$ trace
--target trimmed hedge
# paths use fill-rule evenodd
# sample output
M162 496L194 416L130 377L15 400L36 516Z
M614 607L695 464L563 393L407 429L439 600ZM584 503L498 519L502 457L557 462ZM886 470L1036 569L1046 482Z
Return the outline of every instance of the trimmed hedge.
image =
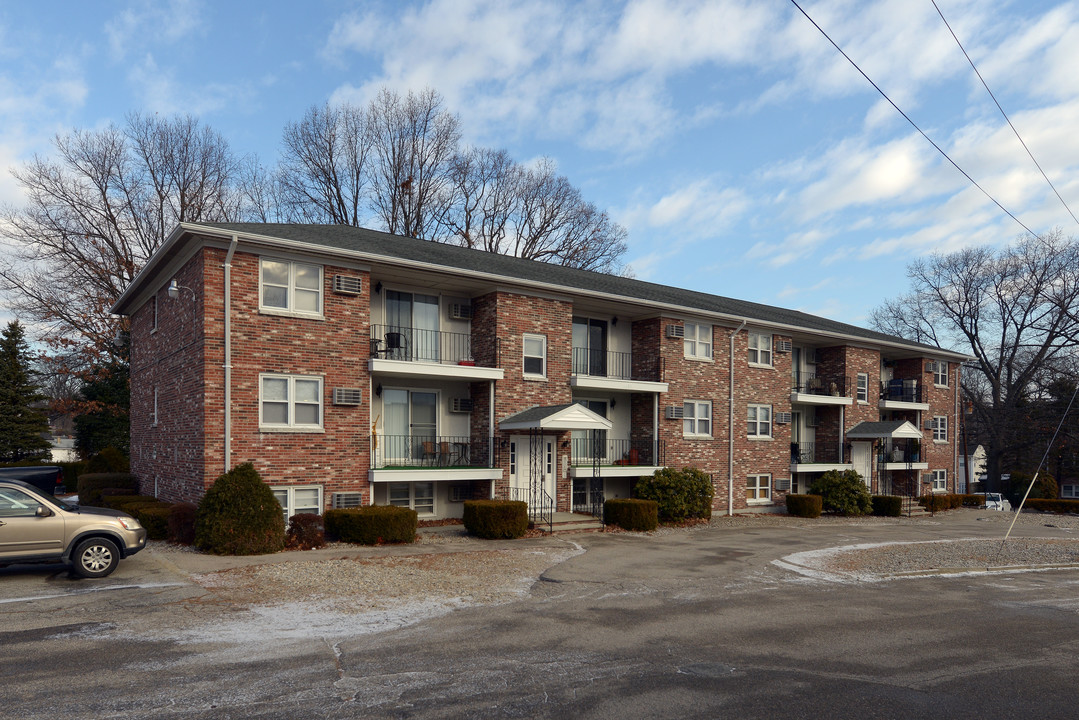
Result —
M986 496L981 494L964 494L957 496L961 498L962 507L981 507L985 505Z
M656 471L651 477L642 477L635 486L634 494L638 499L652 500L658 502L658 515L661 520L676 522L693 518L709 519L711 517L714 488L708 475L696 468L685 467L681 470L669 467Z
M314 513L300 513L290 516L288 528L286 532L286 549L305 550L324 547L326 543L322 516Z
M126 512L125 506L134 504L157 503L157 498L151 496L131 494L125 495L102 495L99 506Z
M963 507L967 496L955 494L932 494L921 496L918 500L919 505L932 512L939 512Z
M469 533L485 539L513 539L523 537L528 529L527 503L521 501L499 500L469 500L464 502L463 513L463 525Z
M200 550L221 555L252 555L279 552L284 548L285 525L281 507L271 490L251 463L244 463L221 475L207 491L198 505L195 521L195 544Z
M147 531L148 540L166 540L168 535L168 521L171 511L171 505L167 503L156 502L152 503L139 503L126 505L122 510L136 518Z
M627 531L641 531L646 532L654 530L658 527L658 503L653 500L631 498L629 499L609 499L604 502L604 525L615 525Z
M195 519L197 506L191 503L184 502L171 505L167 521L167 541L184 545L193 545L195 537Z
M80 475L77 480L76 489L80 505L94 506L101 502L101 491L106 488L127 488L137 494L138 482L135 475L124 472L109 472L107 473L91 473Z
M788 514L796 517L813 518L820 518L823 508L823 498L819 495L807 495L790 493L786 495L786 506Z
M1062 513L1066 514L1071 513L1079 514L1079 500L1053 499L1028 498L1024 504L1024 509L1036 510L1045 512Z
M128 473L130 469L128 458L118 449L110 446L103 449L98 453L91 457L87 462L86 469L88 473Z
M326 511L324 518L325 536L344 542L367 545L374 545L384 543L411 543L415 541L418 518L415 510L391 505L373 505L356 508L344 509L333 509Z
M900 517L902 513L903 498L899 496L887 495L875 495L871 497L872 505L872 513L875 516L892 517Z

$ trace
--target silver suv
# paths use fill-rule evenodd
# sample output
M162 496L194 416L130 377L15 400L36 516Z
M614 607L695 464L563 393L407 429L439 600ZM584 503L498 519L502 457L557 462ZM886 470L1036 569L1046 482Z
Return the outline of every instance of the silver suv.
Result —
M80 507L53 497L24 482L16 480L0 480L0 564L46 561L68 563L74 573L87 578L105 577L113 571L121 558L132 555L145 547L147 532L136 519L123 512L102 508Z

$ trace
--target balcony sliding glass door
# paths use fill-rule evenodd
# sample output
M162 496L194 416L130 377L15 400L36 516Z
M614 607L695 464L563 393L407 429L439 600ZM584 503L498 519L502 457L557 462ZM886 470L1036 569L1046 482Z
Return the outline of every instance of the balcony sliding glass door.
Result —
M440 361L439 342L439 297L388 290L386 294L386 313L388 358L436 362ZM398 333L400 338L389 338L392 333Z
M384 455L387 461L408 464L412 461L422 461L428 456L434 457L440 449L436 446L437 428L437 393L386 388L383 392L383 402L385 441Z

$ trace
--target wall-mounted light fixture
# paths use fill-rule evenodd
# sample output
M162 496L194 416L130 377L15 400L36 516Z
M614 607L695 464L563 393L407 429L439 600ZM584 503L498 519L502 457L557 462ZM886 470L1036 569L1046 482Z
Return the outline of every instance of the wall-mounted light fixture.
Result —
M378 384L375 390L375 393L377 397L381 397L383 388L381 384Z
M616 404L616 398L612 397L609 401L609 407L614 408Z
M382 285L381 281L377 281L374 288L376 294L381 294L382 289L383 285Z
M618 322L618 318L619 317L616 316L612 317L611 324L612 326L616 326Z
M194 297L194 292L191 288L181 285L176 279L172 279L168 287L167 292L168 296L173 299L178 299L180 295L180 290L188 290Z

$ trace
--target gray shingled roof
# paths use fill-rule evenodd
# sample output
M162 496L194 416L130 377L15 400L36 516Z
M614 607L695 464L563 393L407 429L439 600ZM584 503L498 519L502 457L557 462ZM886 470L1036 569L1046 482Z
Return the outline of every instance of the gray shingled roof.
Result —
M530 408L502 419L501 422L523 423L528 422L532 422L537 423L566 409L572 407L572 404L562 404L550 406L538 406Z
M853 427L845 433L846 437L851 438L879 438L892 437L895 432L905 425L909 424L909 421L881 421L877 422L863 422Z
M867 340L927 349L937 353L955 353L872 330L792 310L612 275L572 268L343 225L235 223L200 223L205 226L236 233L269 236L321 247L417 261L447 268L485 273L556 285L575 290L594 291L654 303L662 303L756 321L863 338Z

